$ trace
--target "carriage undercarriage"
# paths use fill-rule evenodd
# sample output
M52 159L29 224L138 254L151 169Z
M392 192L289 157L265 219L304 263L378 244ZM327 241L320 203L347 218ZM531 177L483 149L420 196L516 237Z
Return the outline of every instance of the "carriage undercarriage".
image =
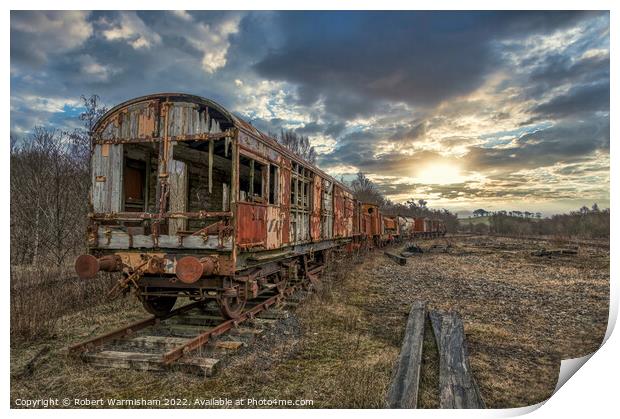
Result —
M307 288L318 280L318 276L324 268L333 249L318 252L268 263L241 271L232 276L213 276L201 277L190 283L180 280L178 275L165 275L139 272L139 270L124 269L118 282L107 295L112 298L129 293L135 296L142 304L146 311L159 317L163 316L171 311L179 299L204 302L205 306L214 301L218 306L223 317L229 319L238 318L243 312L246 302L267 293L282 293L291 285L301 285Z

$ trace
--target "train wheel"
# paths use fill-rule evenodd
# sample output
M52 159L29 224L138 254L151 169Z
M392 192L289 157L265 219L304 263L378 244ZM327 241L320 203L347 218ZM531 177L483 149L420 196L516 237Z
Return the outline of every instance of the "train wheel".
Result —
M144 308L150 313L156 316L162 316L170 312L176 303L177 297L165 296L146 296L141 299Z
M236 296L221 296L219 302L219 306L221 314L226 318L230 319L234 319L239 317L242 313L246 303L246 299L245 295L238 295Z

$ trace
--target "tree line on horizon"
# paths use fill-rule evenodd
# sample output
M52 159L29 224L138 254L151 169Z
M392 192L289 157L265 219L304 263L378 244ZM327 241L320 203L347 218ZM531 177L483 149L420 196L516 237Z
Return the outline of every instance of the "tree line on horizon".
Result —
M534 218L517 215L513 212L497 211L488 216L488 223L470 221L462 228L466 231L479 234L530 235L563 236L586 238L610 238L610 208L600 209L596 202L591 207L583 206L577 210L562 214L557 214L544 218L538 217Z

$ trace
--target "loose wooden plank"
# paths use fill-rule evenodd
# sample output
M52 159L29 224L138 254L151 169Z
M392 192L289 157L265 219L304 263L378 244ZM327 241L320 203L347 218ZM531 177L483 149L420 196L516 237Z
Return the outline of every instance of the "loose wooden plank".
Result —
M259 335L263 333L262 329L251 328L239 327L237 328L231 329L230 333L234 335L241 336L245 336L254 338L254 337Z
M162 371L170 368L163 363L161 354L155 354L132 352L108 351L94 353L87 353L83 355L84 360L94 366L128 369L155 371ZM215 373L220 360L209 358L191 357L193 358L180 358L174 365L188 372L202 374L211 376Z
M288 318L291 314L287 311L275 309L271 309L263 312L258 316L262 319L274 319L272 320L283 319Z
M423 345L423 340L425 317L425 304L420 301L416 301L412 306L408 319L407 324L395 375L393 378L387 397L387 405L391 408L416 408L417 404L419 380Z
M444 314L441 325L440 354L440 408L485 408L484 402L479 394L479 390L471 372L467 353L463 323L457 313Z
M430 320L434 335L436 344L438 349L441 347L441 332L442 318L442 314L436 311L432 310L428 312L429 320Z
M215 347L219 349L232 350L236 350L243 346L244 344L243 342L237 341L218 341L215 343Z
M400 265L406 265L407 260L406 258L399 255L397 255L393 253L385 251L384 254L389 257L395 261Z

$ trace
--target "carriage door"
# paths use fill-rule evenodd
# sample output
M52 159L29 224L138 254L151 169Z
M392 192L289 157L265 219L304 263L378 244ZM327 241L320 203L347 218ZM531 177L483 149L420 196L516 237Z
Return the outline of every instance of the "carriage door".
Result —
M268 168L268 164L254 156L240 154L238 167L239 169L239 185L238 183L239 194L237 204L237 242L241 247L246 248L256 247L260 246L265 247L267 239L267 219L268 195L267 190Z
M310 229L311 238L314 242L321 238L321 188L322 180L319 176L315 174L313 178L313 182L312 195L311 197L312 201L311 216Z

